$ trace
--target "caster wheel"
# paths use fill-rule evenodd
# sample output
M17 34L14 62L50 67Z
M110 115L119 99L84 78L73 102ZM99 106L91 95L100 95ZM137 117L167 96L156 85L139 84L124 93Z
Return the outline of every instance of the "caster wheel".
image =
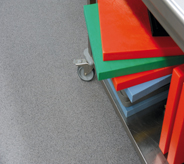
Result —
M87 82L92 80L93 79L95 74L95 70L93 69L89 74L85 76L84 73L84 68L80 66L79 66L77 71L78 75L80 78L82 80Z

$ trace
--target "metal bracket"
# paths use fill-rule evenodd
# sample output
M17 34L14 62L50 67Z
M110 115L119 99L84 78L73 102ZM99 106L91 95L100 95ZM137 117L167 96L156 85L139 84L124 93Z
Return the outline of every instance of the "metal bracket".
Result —
M94 64L93 60L88 51L88 49L87 47L84 51L84 53L85 59L74 59L73 63L77 66L83 67L84 71L84 74L85 76L89 74L94 68Z

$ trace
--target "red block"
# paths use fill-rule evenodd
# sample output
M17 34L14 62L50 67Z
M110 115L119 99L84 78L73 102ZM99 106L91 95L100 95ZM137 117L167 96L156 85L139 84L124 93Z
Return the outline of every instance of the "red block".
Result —
M141 72L139 73L131 74L123 76L112 78L113 83L116 90L117 91L119 91L126 88L146 82L160 77L168 75L172 73L174 67L177 67L175 66L169 66L171 67L166 67L158 69L156 69L148 71Z
M178 106L181 90L184 80L184 64L181 65L173 69L173 73L172 75L170 87L167 101L165 113L162 128L161 135L159 145L160 148L163 153L163 154L167 153L169 148L171 137L173 131L173 127L175 120L176 113Z
M153 37L151 33L151 29L149 21L148 12L146 7L141 0L98 0L99 13L101 33L102 44L103 56L103 61L112 60L128 59L141 58L158 57L179 55L183 55L182 51L172 39L171 37Z
M168 159L169 164L180 164L184 163L184 85L183 83L182 91L180 97L179 103L176 116L174 125L173 130L173 131L169 148L168 156L167 161Z

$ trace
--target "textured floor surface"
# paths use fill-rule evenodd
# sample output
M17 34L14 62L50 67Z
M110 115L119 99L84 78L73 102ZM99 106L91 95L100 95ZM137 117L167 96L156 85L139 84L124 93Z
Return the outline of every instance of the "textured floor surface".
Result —
M81 81L78 76L76 71L77 69L72 62L77 58L83 58L83 51L87 46L87 32L83 12L83 7L87 0L0 0L0 164L104 164L140 164L140 161L126 133L113 108L100 82L95 78L92 82L88 83Z

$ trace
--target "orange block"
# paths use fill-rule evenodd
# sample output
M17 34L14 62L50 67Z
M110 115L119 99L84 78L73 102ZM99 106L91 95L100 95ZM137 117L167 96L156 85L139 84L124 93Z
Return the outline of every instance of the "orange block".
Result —
M169 148L171 137L173 130L174 123L177 110L182 87L184 80L184 64L181 65L173 69L173 72L171 80L169 92L166 106L164 118L162 128L160 140L159 145L160 148L163 153L163 154L167 153Z
M103 55L103 61L112 60L130 59L141 58L159 57L168 56L183 55L182 51L172 39L171 37L153 37L151 33L151 29L149 21L148 12L146 7L141 0L98 0L99 14L101 34L102 45Z
M173 131L170 144L169 149L167 160L168 160L169 164L180 164L184 163L184 154L183 156L184 150L184 109L184 83L182 89L182 90L180 98L178 107L175 121L173 129Z
M167 75L171 74L173 70L176 66L169 66L171 67L166 67L158 69L156 69L148 71L141 72L139 73L131 74L123 76L112 78L112 81L117 92L118 91L119 91L126 88L132 87L132 86L140 84L157 78Z

